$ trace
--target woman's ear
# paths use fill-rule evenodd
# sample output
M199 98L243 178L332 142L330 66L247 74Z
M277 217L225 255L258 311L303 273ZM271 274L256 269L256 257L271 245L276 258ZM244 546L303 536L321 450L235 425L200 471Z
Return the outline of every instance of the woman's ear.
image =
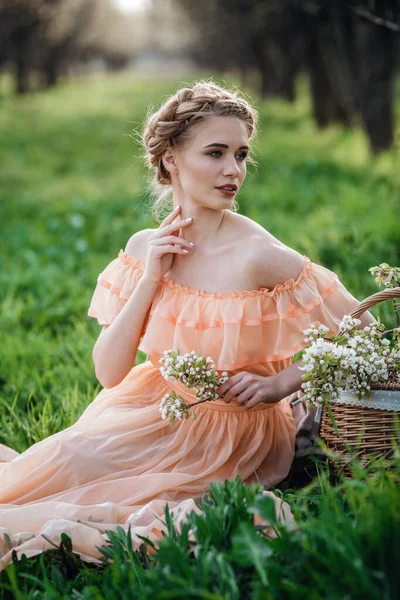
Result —
M162 158L164 166L167 171L171 173L177 173L177 168L175 160L175 155L172 149L167 149L164 154Z

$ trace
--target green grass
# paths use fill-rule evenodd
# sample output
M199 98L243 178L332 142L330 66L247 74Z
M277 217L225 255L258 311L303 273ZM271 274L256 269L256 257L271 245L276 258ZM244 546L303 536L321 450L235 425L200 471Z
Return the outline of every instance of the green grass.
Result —
M146 173L138 144L131 137L132 129L140 130L149 104L156 105L179 86L205 74L183 80L140 78L132 75L95 77L62 84L54 90L18 98L11 97L7 79L0 85L0 225L3 244L0 249L0 296L2 331L0 358L0 403L1 415L0 441L21 452L32 444L71 425L100 391L90 354L99 331L98 323L86 315L98 274L136 230L156 226L150 215ZM353 294L360 299L378 290L367 268L382 262L400 265L400 214L398 150L372 161L368 154L368 144L362 132L332 127L320 133L312 120L309 98L303 82L299 84L299 100L293 106L280 101L263 103L248 90L260 112L260 131L255 146L256 168L252 167L239 198L240 212L260 223L280 240L316 261L334 270ZM291 559L275 558L274 585L278 586L279 573L285 572L287 589L277 596L257 595L253 597L295 597L290 590L308 573L302 554L305 548L295 542ZM210 560L214 578L219 579L237 569L215 547ZM236 592L228 586L213 593L193 597L216 598L235 597ZM393 325L389 304L372 310L389 325ZM111 598L105 587L101 593L87 591L73 598ZM324 569L315 586L335 579L335 570ZM327 492L321 487L310 495L320 507ZM305 538L311 560L316 560L316 540ZM134 579L129 564L121 576L124 583ZM381 484L382 498L376 493L379 510L383 510L385 484ZM159 573L157 569L148 574L150 591ZM85 585L89 582L80 565L77 576ZM247 541L255 534L237 527ZM363 567L368 589L370 573ZM331 598L357 597L339 593ZM341 495L330 491L333 501ZM254 569L242 577L254 577ZM303 570L292 565L299 560ZM146 357L139 352L137 363ZM292 497L300 503L301 495Z
M143 547L139 552L133 552L130 536L121 528L107 533L108 541L102 548L102 565L98 566L83 563L71 550L69 538L65 535L59 550L50 551L30 559L15 560L0 576L3 593L0 597L28 600L39 597L53 600L99 600L158 599L256 600L322 600L393 600L398 597L400 590L398 567L400 556L400 481L399 454L392 463L378 462L369 471L361 470L355 462L354 478L332 486L324 469L306 489L284 495L294 511L296 524L283 524L276 519L272 500L262 495L258 485L246 486L239 479L221 484L214 483L203 499L201 514L191 513L179 532L175 528L167 507L163 514L169 532L160 542L157 552L151 554ZM272 528L268 533L263 526L253 526L254 511L270 523Z

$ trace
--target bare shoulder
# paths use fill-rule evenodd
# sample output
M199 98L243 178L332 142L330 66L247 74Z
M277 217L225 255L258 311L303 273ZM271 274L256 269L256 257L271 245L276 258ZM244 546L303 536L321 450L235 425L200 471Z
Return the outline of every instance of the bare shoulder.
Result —
M250 254L248 260L249 267L251 269L258 288L265 287L270 289L292 278L297 279L304 268L305 264L304 258L300 253L281 242L261 226L248 218L246 225L248 232L247 238Z
M125 249L125 253L141 261L145 262L147 253L147 243L149 235L155 230L153 229L143 229L133 234L129 239L126 245Z
M285 282L290 279L296 280L303 271L305 264L305 260L303 256L293 249L277 241L277 243L266 242L263 247L260 242L259 250L264 249L263 255L264 259L261 262L260 250L258 253L258 263L259 275L262 279L260 283L259 287L266 287L270 289L277 285Z

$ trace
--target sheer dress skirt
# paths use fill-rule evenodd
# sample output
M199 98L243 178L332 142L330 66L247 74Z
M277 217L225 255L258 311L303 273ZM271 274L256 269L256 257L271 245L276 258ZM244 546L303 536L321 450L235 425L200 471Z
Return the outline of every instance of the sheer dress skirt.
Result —
M101 557L96 547L106 544L105 530L121 525L127 530L130 524L133 543L137 548L142 541L137 535L158 539L162 530L163 506L167 501L177 518L177 525L190 510L199 510L196 504L213 481L232 480L239 474L244 482L260 481L267 489L284 478L289 471L294 449L295 425L289 406L284 400L274 405L258 405L248 410L232 401L229 405L220 400L195 407L197 417L175 422L173 426L160 418L159 403L163 395L172 389L182 392L175 383L165 381L156 367L149 361L135 367L121 384L115 388L102 390L74 425L34 445L20 455L12 454L7 447L0 448L0 490L0 569L10 563L12 550L31 556L60 545L62 531L72 538L74 551L87 561L96 561ZM269 492L264 492L274 498L281 517L291 520L290 508ZM183 395L187 403L196 399L186 390Z

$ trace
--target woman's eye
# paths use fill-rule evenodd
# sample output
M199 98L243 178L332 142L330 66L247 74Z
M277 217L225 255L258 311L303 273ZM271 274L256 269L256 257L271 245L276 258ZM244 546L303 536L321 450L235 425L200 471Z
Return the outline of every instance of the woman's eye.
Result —
M219 150L215 150L210 152L207 154L210 156L218 157L222 155L222 152ZM242 152L237 155L237 156L241 161L245 160L247 156L247 152Z

